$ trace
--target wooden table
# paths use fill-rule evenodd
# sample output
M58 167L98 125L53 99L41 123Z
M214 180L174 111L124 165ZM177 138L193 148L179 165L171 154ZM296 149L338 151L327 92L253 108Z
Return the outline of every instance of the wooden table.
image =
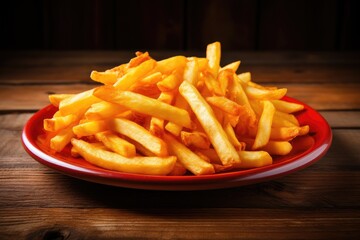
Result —
M91 88L89 74L92 69L103 70L127 61L134 53L128 52L1 52L0 82L0 239L360 239L360 63L359 54L353 53L239 52L223 53L223 65L237 59L243 60L239 72L251 71L254 82L287 87L289 95L307 103L321 113L331 125L334 137L332 146L326 156L308 168L275 180L237 188L201 191L150 191L112 187L79 180L63 175L36 162L24 150L21 144L20 137L23 126L34 112L48 104L47 95L51 93L72 93ZM153 57L161 59L178 53L172 52L152 52ZM204 54L186 52L185 56Z

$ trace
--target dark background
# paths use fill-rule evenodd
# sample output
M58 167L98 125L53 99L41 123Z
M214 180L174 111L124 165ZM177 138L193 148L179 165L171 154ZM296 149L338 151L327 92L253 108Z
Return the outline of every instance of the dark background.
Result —
M359 30L359 1L355 0L233 0L160 0L145 1L139 0L124 1L110 0L90 0L86 1L66 0L34 0L26 1L12 0L3 4L0 16L0 23L1 35L0 46L2 50L76 50L80 49L133 50L151 49L172 50L203 50L209 42L221 41L223 50L284 50L319 51L348 51L359 50L360 43Z

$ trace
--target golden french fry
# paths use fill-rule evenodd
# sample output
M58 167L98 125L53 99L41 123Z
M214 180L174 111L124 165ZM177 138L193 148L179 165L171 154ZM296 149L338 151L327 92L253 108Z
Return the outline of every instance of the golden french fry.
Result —
M210 72L206 71L204 71L202 76L205 84L208 90L213 94L220 96L224 96L225 94L222 90L219 82Z
M292 127L272 127L271 130L270 136L270 140L279 141L289 141L298 136L301 128L299 127L294 126ZM248 135L251 137L255 138L257 130L257 128L249 128L248 131Z
M182 79L179 75L179 73L173 73L166 77L162 80L157 83L157 87L158 87L160 91L165 92L172 91L176 89L177 89L180 84L182 80Z
M237 71L239 66L240 66L241 61L237 61L233 62L221 68L219 72L220 72L224 70L229 69L233 71L234 72L236 72Z
M241 164L240 164L239 168L254 168L261 167L272 164L272 157L265 151L239 151L238 153L242 160Z
M259 149L267 144L270 138L272 122L275 111L274 107L270 101L262 101L263 108L259 121L258 125L258 129L254 143L252 147L253 150Z
M100 120L109 118L117 115L126 111L127 109L117 104L112 103L103 101L92 104L90 107L85 113L85 115L86 119L91 120Z
M195 114L201 125L208 136L210 141L216 150L221 160L224 165L235 165L239 164L241 160L234 147L228 139L226 134L221 125L217 120L211 108L195 87L188 82L184 81L179 87L179 91L188 103Z
M290 153L292 149L292 144L286 141L269 141L265 146L260 149L267 152L271 155L286 155Z
M56 151L56 152L60 152L64 149L66 145L70 143L71 140L74 136L74 134L72 130L72 125L69 126L59 131L54 137L50 139L50 148Z
M206 100L209 104L216 107L224 112L235 116L239 115L241 110L242 106L241 106L235 102L225 97L219 96L215 96L211 97L207 97Z
M73 129L72 129L75 135L79 138L86 136L89 136L94 135L97 133L102 132L108 129L107 122L104 120L100 120L96 121L92 121L81 123L73 127Z
M65 99L71 97L72 97L76 94L52 94L48 96L50 103L56 107L59 107L60 102Z
M149 131L150 131L153 135L161 137L163 135L164 131L164 120L156 117L152 117L150 121ZM162 92L158 98L159 101L169 104L173 101L174 96L174 92Z
M199 72L205 71L208 67L208 59L204 58L192 57L193 58L197 60L197 61ZM189 60L191 60L190 58Z
M275 111L274 118L275 119L284 119L292 123L296 126L299 126L299 123L296 117L292 114L282 112L278 111Z
M210 142L206 134L201 132L195 131L191 132L181 131L180 138L181 136L182 143L189 147L191 146L202 149L206 149L210 148Z
M110 150L101 142L94 142L92 143L88 143L97 148L100 148L104 150ZM70 149L70 153L72 157L77 157L75 158L81 157L81 156L77 150L76 151L75 147L72 146L71 151Z
M142 78L147 74L154 68L156 64L155 60L151 59L140 64L139 66L129 69L129 71L116 81L113 85L115 87L120 90L128 90L131 86Z
M109 72L111 71L104 72L92 71L90 75L90 78L95 81L98 82L108 85L110 85L114 84L117 80L118 75L117 72Z
M149 60L150 59L151 59L148 52L143 53L139 52L136 52L136 57L132 58L129 62L128 67L129 68L137 67L138 66L145 61Z
M195 86L197 85L199 78L199 67L197 58L191 58L187 63L184 70L183 79L184 81L188 81L189 82Z
M224 96L226 95L229 83L229 82L233 81L233 75L235 74L233 70L229 69L224 69L226 70L219 71L217 79L219 83L221 92L222 92L222 96Z
M303 126L302 126L298 129L300 129L299 132L299 136L301 136L305 135L309 133L310 129L309 125L305 125Z
M242 120L242 121L246 121L249 126L254 126L256 122L256 116L254 111L251 106L248 98L241 84L240 85L240 80L238 80L238 75L234 74L232 79L233 80L229 82L229 99L241 105L245 108L240 115Z
M151 175L167 175L172 171L174 166L176 162L176 157L173 156L160 158L158 157L139 157L127 158L120 155L116 153L104 150L100 148L95 147L88 143L84 141L73 138L71 141L72 144L81 156L87 161L97 166L107 169L130 173L144 174Z
M183 56L175 56L157 62L156 66L154 70L160 72L164 74L171 74L174 70L178 69L183 71L187 62L187 58Z
M81 115L84 114L87 109L93 104L100 101L100 99L96 98L93 94L94 89L90 89L92 90L85 91L68 98L65 99L60 102L59 106L59 110L63 116L76 112L77 115Z
M110 131L106 131L104 132L100 132L95 134L95 138L99 141L103 143L106 147L114 152L126 157L134 157L136 154L136 149L134 145L123 139L118 136L112 132Z
M180 125L188 128L192 128L192 123L189 114L186 110L178 108L155 99L150 98L142 95L127 91L121 91L110 86L104 86L96 89L94 93L95 96L106 101L118 104L131 110L148 115L173 122Z
M151 89L151 88L156 86L157 88L157 83L162 80L162 74L159 72L155 72L151 74L141 79L140 79L132 85L129 89L129 91L138 92L142 90L143 89Z
M116 118L109 121L109 125L110 129L128 137L133 140L140 143L142 145L147 149L152 152L157 156L161 157L168 156L168 153L166 143L162 139L151 134L148 130L132 121L125 119L120 118Z
M233 128L229 122L225 124L224 129L227 135L229 140L233 145L235 148L235 149L239 150L242 149L243 145L239 141L237 138Z
M221 45L220 42L215 42L213 43L208 45L206 51L206 58L207 58L209 62L208 63L210 71L213 77L216 79L220 68L221 49Z
M246 86L250 81L251 83L251 73L249 72L243 72L245 73L238 74L236 79L241 83L241 84Z
M75 122L78 118L77 116L73 114L71 114L64 116L54 117L50 119L44 119L43 126L46 131L53 131L51 132L58 131L66 127Z
M169 134L164 134L164 140L167 142L169 149L170 152L175 155L182 165L191 172L196 175L212 174L214 173L214 169L212 165L204 160L189 149L184 145L178 141L173 137Z
M252 99L265 100L272 100L281 99L286 94L287 90L286 88L274 89L275 90L267 89L261 89L251 86L247 85L244 89L248 97Z
M277 110L286 113L292 113L300 111L304 109L304 106L300 104L296 103L289 102L282 100L271 100L271 101Z

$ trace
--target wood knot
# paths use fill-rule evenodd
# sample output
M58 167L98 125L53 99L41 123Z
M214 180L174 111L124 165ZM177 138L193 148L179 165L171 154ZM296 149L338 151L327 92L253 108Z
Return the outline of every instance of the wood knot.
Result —
M66 240L79 239L83 239L83 237L76 231L72 229L65 227L51 227L49 228L45 228L39 229L29 234L26 239L29 240Z

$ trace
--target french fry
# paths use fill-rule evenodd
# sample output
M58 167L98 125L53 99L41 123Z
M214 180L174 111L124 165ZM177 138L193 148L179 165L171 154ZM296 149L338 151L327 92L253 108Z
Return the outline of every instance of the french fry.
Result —
M160 91L165 92L172 91L176 89L177 89L180 84L182 80L182 79L179 75L179 73L175 72L165 77L161 82L160 80L157 84L157 88L158 87Z
M138 91L147 87L148 88L154 86L158 87L157 86L156 84L160 81L162 80L162 74L159 72L155 72L151 74L141 79L140 79L132 85L129 89L129 91L138 92L140 92Z
M240 85L240 80L238 80L238 75L234 74L232 79L233 80L229 82L229 99L241 105L245 108L239 115L241 116L242 120L242 121L246 121L249 126L254 126L256 122L256 116L254 111L251 106L248 98L241 84Z
M300 104L289 102L282 100L271 100L271 101L277 110L281 112L288 113L294 113L300 111L304 109L304 106Z
M217 120L211 108L195 87L188 82L184 81L179 87L179 91L186 100L197 117L203 128L208 136L210 141L216 150L224 166L225 165L238 165L241 161L234 147L230 142L226 134L221 125Z
M130 158L135 156L136 154L136 149L134 145L123 139L118 136L112 132L110 131L103 131L105 132L100 132L95 134L96 139L104 144L106 147L114 152L119 154L125 157L129 157Z
M181 132L180 136L183 144L189 147L191 146L202 149L206 149L210 148L210 142L206 134L201 132L196 131L190 132L181 131Z
M292 144L286 141L269 141L263 148L262 146L262 150L267 152L271 155L286 155L290 153L292 149Z
M117 104L112 103L103 101L92 104L85 114L86 119L91 120L100 120L109 118L117 115L126 111L127 109Z
M48 96L50 103L56 107L59 107L60 102L65 99L71 97L75 96L73 95L75 94L52 94Z
M59 105L59 110L63 116L68 115L74 113L74 109L76 109L76 114L81 115L93 104L100 101L100 99L96 98L93 94L94 89L89 90L72 96L61 101Z
M127 91L121 91L110 86L105 86L95 89L94 95L106 101L118 104L131 110L141 113L151 115L151 116L170 121L180 125L188 128L192 128L192 123L189 115L187 111L148 97L142 95Z
M216 79L220 68L221 49L221 45L219 42L215 42L213 43L208 45L206 51L206 58L208 59L208 63L210 72L215 79Z
M64 149L66 145L70 143L71 140L74 136L74 134L72 130L72 125L69 126L59 131L54 137L50 139L50 148L56 151L56 152L60 152Z
M243 149L243 144L239 142L239 140L237 138L233 128L229 122L227 123L225 123L224 129L227 135L229 140L237 150Z
M250 81L251 83L251 73L249 72L243 72L245 73L241 73L237 75L237 79L241 84L246 86L246 84L247 86Z
M164 139L168 144L170 152L175 155L182 165L191 172L195 175L213 174L215 172L213 166L209 163L205 161L200 157L193 152L184 145L178 141L173 137L169 134L165 134Z
M239 151L238 153L242 160L241 164L240 164L239 168L256 168L266 166L272 164L272 158L267 151Z
M149 130L153 135L161 137L163 135L164 131L164 120L156 117L152 117L150 121L150 125ZM162 92L158 98L159 101L169 104L173 101L174 96L174 92Z
M92 71L90 75L90 78L95 81L98 82L108 85L112 85L117 81L118 73L116 72L109 72L111 71L104 72Z
M235 102L225 97L218 96L214 96L212 97L207 97L206 100L209 104L218 108L224 112L229 114L232 115L237 116L239 115L241 110L241 106Z
M241 61L236 61L234 62L233 62L221 68L219 72L223 71L224 70L229 69L233 71L234 72L236 72L238 69L240 65Z
M267 89L262 89L247 85L244 89L249 98L253 99L264 100L274 100L281 99L286 94L287 90L286 88L282 88L273 90Z
M97 133L102 132L108 129L107 122L104 120L100 120L96 121L93 121L81 123L73 127L73 129L72 129L75 135L79 138L86 136L89 136L94 135Z
M270 138L272 122L275 111L274 107L270 101L262 101L263 105L263 109L260 117L258 125L258 129L254 143L252 147L253 150L259 149L267 144Z
M167 175L172 171L174 166L176 162L176 157L172 156L162 158L156 157L139 157L127 158L120 155L116 153L104 150L100 148L95 147L85 141L73 138L71 141L72 144L81 156L87 161L97 166L107 169L119 171L129 173L133 173L151 175Z
M175 56L157 62L156 66L154 70L155 71L157 71L167 75L172 73L175 69L181 70L183 71L187 62L187 58L183 56Z
M54 117L50 119L44 119L44 128L46 131L50 131L55 132L66 127L75 122L78 118L77 116L73 114L71 114L64 116Z
M129 120L120 118L116 118L109 121L109 125L110 129L128 137L129 138L139 143L147 149L152 152L157 156L162 157L168 156L168 152L166 143L162 139L151 134L148 130L141 126Z
M145 61L149 60L150 59L151 59L148 52L143 53L139 52L136 52L136 57L132 58L129 62L128 67L129 68L137 67L138 66Z
M188 81L189 82L195 86L197 85L199 78L199 67L197 58L191 58L187 63L184 70L183 79L184 81Z
M207 88L211 93L211 94L220 96L224 96L225 94L222 90L219 82L213 75L211 72L205 71L202 76L205 84Z
M131 86L142 78L147 74L154 68L156 64L155 60L150 59L142 63L136 67L132 68L124 75L116 81L113 85L115 87L120 90L128 90Z
M227 92L228 86L230 81L234 81L233 80L234 71L229 69L225 69L221 71L219 71L217 79L219 83L222 94L222 96L225 96Z
M97 148L100 148L104 150L110 150L101 142L91 142L93 143L88 143ZM71 156L77 158L81 157L81 156L77 150L76 150L74 146L73 145L70 151Z

